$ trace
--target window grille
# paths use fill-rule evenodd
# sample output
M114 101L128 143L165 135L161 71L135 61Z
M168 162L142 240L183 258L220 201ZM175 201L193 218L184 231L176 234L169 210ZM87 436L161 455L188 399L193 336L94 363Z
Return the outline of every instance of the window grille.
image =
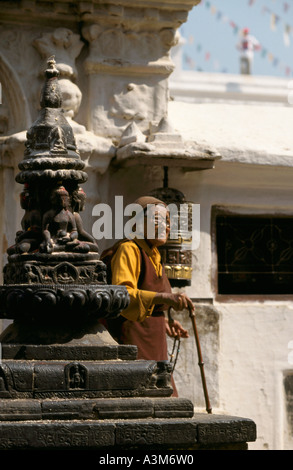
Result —
M216 239L218 263L218 294L260 294L264 295L279 294L293 294L293 217L225 215L217 215L216 220Z

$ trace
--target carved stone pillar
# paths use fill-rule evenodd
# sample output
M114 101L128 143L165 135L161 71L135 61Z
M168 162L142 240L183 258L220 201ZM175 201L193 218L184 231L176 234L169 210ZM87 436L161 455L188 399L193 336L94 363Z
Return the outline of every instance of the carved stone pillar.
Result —
M159 122L167 113L169 95L168 90L168 78L175 67L170 58L170 49L176 44L177 38L176 31L181 24L186 21L189 10L200 1L196 0L180 2L172 0L170 9L170 1L153 1L143 2L117 1L111 0L102 8L92 10L91 15L85 15L85 24L82 30L82 34L89 44L89 53L84 64L85 71L88 76L88 89L92 100L88 104L88 120L87 127L97 135L102 135L118 141L122 133L130 123L135 122L144 134L148 133L150 121Z

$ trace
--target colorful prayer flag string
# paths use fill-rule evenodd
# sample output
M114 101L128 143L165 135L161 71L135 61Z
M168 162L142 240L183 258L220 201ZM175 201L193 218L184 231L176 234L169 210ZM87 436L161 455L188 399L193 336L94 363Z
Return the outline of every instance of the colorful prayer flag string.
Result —
M272 31L276 30L278 24L282 22L284 23L284 28L283 35L284 43L288 48L290 45L290 35L293 34L293 27L285 22L284 22L282 18L266 6L263 9L263 13L270 13L270 23ZM234 34L238 34L243 28L236 24L234 20L233 20L226 15L216 7L208 0L202 0L202 3L210 12L217 20L227 24L233 29ZM286 76L290 76L292 72L291 67L285 64L276 57L266 48L262 45L261 52L261 58L265 58L275 67L279 66L280 70L284 72ZM291 6L288 2L284 2L283 5L284 11L287 12ZM248 5L253 6L257 0L248 0Z

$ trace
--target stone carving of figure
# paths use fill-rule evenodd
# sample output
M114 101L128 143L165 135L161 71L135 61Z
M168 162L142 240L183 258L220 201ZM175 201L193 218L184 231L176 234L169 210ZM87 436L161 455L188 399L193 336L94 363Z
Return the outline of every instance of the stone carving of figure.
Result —
M52 129L48 137L50 150L51 153L67 153L66 144L66 138L63 129L57 126Z
M82 188L79 188L73 192L72 199L72 209L78 233L78 238L79 240L87 242L90 248L90 251L98 252L99 248L95 240L89 233L85 231L80 213L84 208L86 197L86 195Z
M10 255L14 253L24 253L31 252L39 248L39 245L41 241L41 225L42 225L40 212L34 206L34 197L30 192L27 184L25 188L20 195L20 201L21 207L26 211L22 219L21 224L22 230L17 232L16 235L15 243L12 247L8 248L7 253Z
M85 388L86 382L86 369L80 365L78 364L73 364L69 371L69 388L73 389L75 388L79 389L81 388Z
M43 219L43 241L40 247L40 251L50 253L54 252L67 251L82 252L84 253L89 251L89 246L83 243L78 240L78 233L74 216L70 210L70 201L69 194L63 186L54 189L52 193L51 200L52 208L45 213Z

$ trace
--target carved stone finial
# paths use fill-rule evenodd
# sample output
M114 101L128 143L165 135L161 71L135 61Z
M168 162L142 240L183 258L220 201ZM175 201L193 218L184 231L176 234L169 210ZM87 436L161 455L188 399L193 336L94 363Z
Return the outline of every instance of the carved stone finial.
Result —
M135 122L134 121L128 125L124 131L120 139L119 146L120 147L122 147L131 143L138 142L145 142L146 138L145 137Z
M181 135L173 129L173 127L168 118L164 116L156 127L151 125L149 138L147 140L157 146L155 147L169 148L173 149L176 147L183 148L184 144Z
M48 68L45 70L45 74L47 78L59 77L60 73L56 67L56 65L55 56L53 55L47 59Z
M81 159L76 144L72 128L65 116L62 107L62 101L58 78L59 74L56 64L54 56L51 56L47 61L48 66L44 73L45 79L41 97L41 105L42 107L36 120L27 132L27 139L25 143L25 150L24 159L20 162L18 166L21 171L16 177L16 181L21 184L30 183L43 180L50 184L54 184L59 181L65 181L77 184L87 181L87 174L82 171L86 165Z
M45 71L46 80L41 93L41 97L40 104L42 108L61 108L62 104L62 97L58 82L59 71L56 67L55 57L51 56L47 61L48 67Z

